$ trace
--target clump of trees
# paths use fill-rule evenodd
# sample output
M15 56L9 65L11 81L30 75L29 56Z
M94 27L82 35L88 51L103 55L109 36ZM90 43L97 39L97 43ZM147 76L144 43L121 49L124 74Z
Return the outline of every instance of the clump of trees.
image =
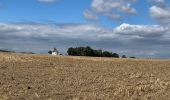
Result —
M93 49L89 46L85 47L78 47L74 48L72 47L68 48L68 52L67 50L68 55L75 56L85 56L100 57L110 57L119 58L119 54L110 52L108 51L97 50Z
M122 58L127 58L126 55L122 55Z
M48 54L52 54L52 50L50 50L49 49Z
M0 52L8 52L15 53L15 51L5 50L0 50Z

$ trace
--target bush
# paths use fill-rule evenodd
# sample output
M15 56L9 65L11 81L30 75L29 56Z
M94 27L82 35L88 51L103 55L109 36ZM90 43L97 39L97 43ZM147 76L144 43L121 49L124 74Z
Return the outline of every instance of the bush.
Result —
M132 58L137 58L135 57L129 57Z

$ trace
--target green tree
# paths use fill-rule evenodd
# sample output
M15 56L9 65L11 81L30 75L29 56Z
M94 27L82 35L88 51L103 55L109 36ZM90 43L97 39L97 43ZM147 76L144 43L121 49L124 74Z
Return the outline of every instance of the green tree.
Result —
M137 58L135 57L128 57L131 58Z
M127 58L126 55L122 55L122 58Z
M89 46L88 45L85 49L86 56L94 56L94 52L92 48Z
M102 54L103 57L112 57L112 53L107 51L104 51Z
M49 54L53 54L52 53L51 49L50 51L48 51Z
M94 54L94 57L102 57L102 50L93 50Z
M89 46L85 47L78 47L74 48L72 47L68 48L67 53L69 54L67 55L78 56L85 56L100 57L112 57L119 58L119 55L118 54L107 51L105 51L103 52L100 48L99 50L93 49Z
M115 53L114 54L113 52L112 57L119 58L119 54Z
M71 47L70 47L67 52L69 56L70 55L75 56L77 55L76 49L75 49Z

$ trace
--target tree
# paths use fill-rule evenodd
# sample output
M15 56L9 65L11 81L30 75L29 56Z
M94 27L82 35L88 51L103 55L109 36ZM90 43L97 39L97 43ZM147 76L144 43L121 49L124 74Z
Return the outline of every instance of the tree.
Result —
M79 56L86 56L86 48L84 47L79 47L78 49L79 53L78 51Z
M104 51L102 54L103 57L112 57L112 53L108 52L109 51Z
M115 53L114 54L113 52L112 57L119 58L119 54Z
M122 55L122 58L127 58L126 55Z
M137 58L135 57L128 57L131 58Z
M104 53L100 48L99 50L93 49L89 46L85 47L78 47L74 48L72 47L68 48L67 53L69 54L67 55L76 56L85 56L100 57L112 57L119 58L119 55L117 53L113 53L108 51L104 51Z
M70 47L67 52L69 56L70 55L75 56L77 55L76 49L75 49L71 47Z
M52 53L51 49L50 51L48 51L49 54L53 54Z
M102 50L93 50L94 54L93 56L96 57L102 57Z
M94 50L89 46L87 46L85 50L86 54L86 56L94 56Z

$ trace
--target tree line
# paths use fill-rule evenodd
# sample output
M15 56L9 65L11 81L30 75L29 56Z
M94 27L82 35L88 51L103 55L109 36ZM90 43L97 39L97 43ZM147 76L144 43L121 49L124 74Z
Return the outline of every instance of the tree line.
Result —
M67 53L69 56L82 56L97 57L111 57L118 58L121 56L119 54L107 51L104 51L100 49L98 50L94 49L89 46L84 47L80 46L82 47L72 47L68 48ZM53 51L51 50L47 52L50 54L52 54L52 52L57 50L55 47ZM129 58L125 55L122 55L121 58ZM135 57L128 57L131 58L137 58ZM62 55L61 53L60 55Z
M93 49L89 46L85 47L77 47L73 48L73 47L68 48L68 52L67 50L68 55L73 56L84 56L99 57L110 57L119 58L119 54L110 52L109 51L105 51Z

